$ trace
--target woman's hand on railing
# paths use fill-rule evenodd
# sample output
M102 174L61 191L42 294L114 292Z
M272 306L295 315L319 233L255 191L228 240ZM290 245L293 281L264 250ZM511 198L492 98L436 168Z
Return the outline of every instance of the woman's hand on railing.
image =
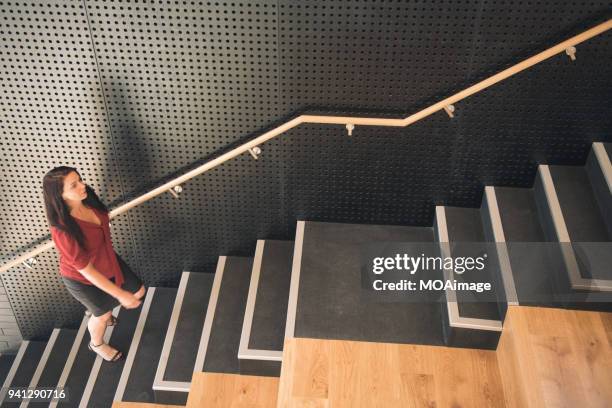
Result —
M124 308L129 309L137 308L143 302L137 298L134 294L128 291L122 291L122 292L117 298L117 299Z

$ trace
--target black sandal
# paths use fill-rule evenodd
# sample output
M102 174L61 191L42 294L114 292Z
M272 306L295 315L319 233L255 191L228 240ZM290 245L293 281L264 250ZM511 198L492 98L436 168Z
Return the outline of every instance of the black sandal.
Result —
M110 319L109 320L109 324L108 322L107 327L111 327L116 325L118 322L118 318L117 318L113 315L112 314Z
M106 343L102 343L98 345L94 345L92 345L91 341L88 345L89 350L90 350L94 352L103 358L103 360L110 362L116 362L120 360L123 356L121 352L122 351L117 350L115 354L110 358L112 359L107 359L96 351L94 348L102 346L102 345Z

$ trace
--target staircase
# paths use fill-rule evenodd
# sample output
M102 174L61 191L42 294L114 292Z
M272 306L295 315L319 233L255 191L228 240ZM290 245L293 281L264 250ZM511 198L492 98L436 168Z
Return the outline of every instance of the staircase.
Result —
M612 242L612 144L595 143L585 166L540 165L533 188L485 187L481 209L438 206L432 227L361 225L298 221L295 241L259 240L253 257L220 256L215 274L184 271L178 288L149 288L143 303L137 310L116 309L119 324L106 330L106 340L127 355L123 361L108 364L88 350L87 316L77 330L55 329L48 341L24 341L15 356L0 355L0 375L3 382L2 407L50 406L48 402L7 402L6 387L66 387L68 400L51 402L52 407L109 407L116 401L185 405L199 406L189 394L196 379L210 389L226 375L263 376L261 389L265 389L280 376L285 341L294 338L326 339L496 350L509 304L612 311L612 268L602 267L610 257L603 246L582 244ZM376 301L362 291L363 249L374 243L399 243L421 245L442 255L469 256L486 251L490 259L479 278L492 283L493 292L467 296L449 289L409 303L401 295L388 301ZM466 274L453 278L468 282L474 275ZM236 390L243 390L240 380L231 377ZM203 380L195 373L218 373ZM452 277L446 268L438 276ZM543 241L551 244L537 247Z

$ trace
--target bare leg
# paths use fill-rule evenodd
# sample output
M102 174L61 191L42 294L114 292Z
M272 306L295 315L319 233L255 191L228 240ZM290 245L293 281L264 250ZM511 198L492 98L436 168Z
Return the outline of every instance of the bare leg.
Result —
M145 287L146 286L142 285L137 292L134 293L135 297L139 299L140 299L144 296L145 292Z
M112 357L117 350L109 345L104 343L103 337L112 313L112 310L103 315L96 317L92 315L88 322L88 328L91 338L91 345L95 346L95 351L107 359Z
M88 322L88 328L91 337L91 341L93 345L98 345L103 343L103 338L107 325L107 323L110 318L112 311L109 311L103 315L96 317L92 315Z

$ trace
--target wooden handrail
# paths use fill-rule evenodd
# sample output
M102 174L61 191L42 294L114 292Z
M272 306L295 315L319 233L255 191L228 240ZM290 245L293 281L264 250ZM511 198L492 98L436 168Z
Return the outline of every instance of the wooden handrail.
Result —
M449 106L533 66L557 54L564 52L572 47L609 30L612 26L612 18L514 65L426 108L403 119L393 119L341 116L331 116L301 115L208 162L110 211L110 218L117 216L140 204L153 198L239 155L244 153L297 126L304 123L370 126L406 127ZM45 243L14 259L0 266L0 273L4 272L53 247L53 242L48 239Z

